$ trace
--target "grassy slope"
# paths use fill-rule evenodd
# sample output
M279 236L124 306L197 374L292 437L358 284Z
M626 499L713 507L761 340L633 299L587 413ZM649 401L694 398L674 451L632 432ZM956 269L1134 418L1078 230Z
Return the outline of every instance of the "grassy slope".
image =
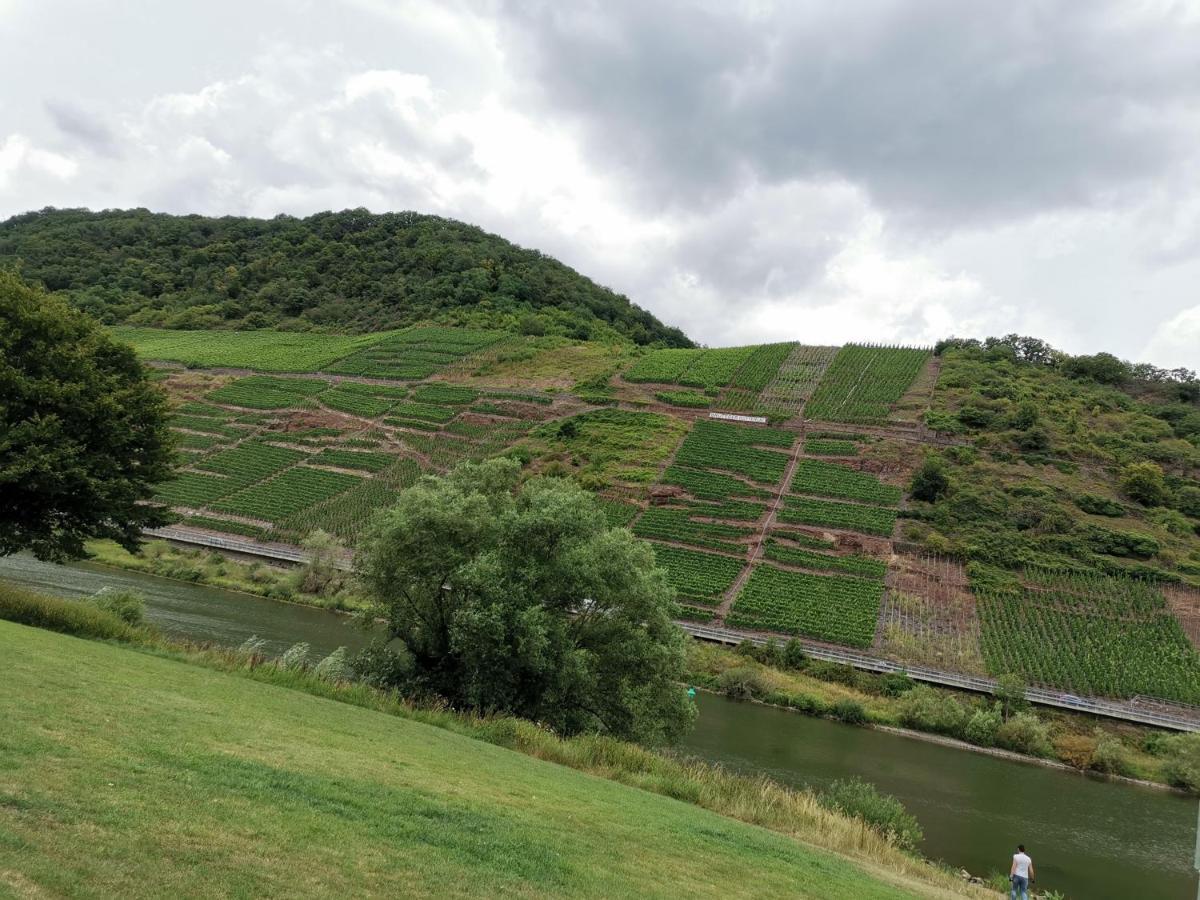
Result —
M0 893L108 896L349 895L694 896L890 897L914 895L879 881L852 863L706 811L535 760L442 730L136 652L0 622L0 656L6 660L5 688L0 701Z

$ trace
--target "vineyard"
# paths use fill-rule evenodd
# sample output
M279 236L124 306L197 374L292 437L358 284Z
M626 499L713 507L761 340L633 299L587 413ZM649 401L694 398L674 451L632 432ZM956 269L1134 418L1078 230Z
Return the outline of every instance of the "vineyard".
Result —
M1071 575L1028 570L1020 581L981 570L971 576L982 623L982 650L989 669L996 674L1014 671L1030 681L1079 693L1123 697L1141 694L1190 704L1200 704L1200 657L1173 616L1159 586L1126 578Z
M355 475L299 466L288 470L269 480L259 482L211 505L213 509L246 517L278 523L357 484L359 480Z
M316 396L328 388L328 383L323 380L306 378L284 378L261 375L240 378L210 393L207 398L211 402L252 409L271 410L283 409L301 405L305 400Z
M893 347L877 347L851 344L845 346L837 353L805 407L804 414L810 420L855 423L886 423L892 407L905 393L932 355L930 350Z
M779 519L786 523L798 523L883 536L891 536L897 515L895 510L860 504L820 500L800 497L789 497L779 512Z
M849 555L836 555L817 552L792 546L775 538L769 538L764 547L764 555L769 559L785 565L818 571L835 572L882 580L886 571L886 564L872 557L857 554Z
M713 349L668 349L652 351L635 362L624 374L624 380L635 383L677 384L684 386L713 390L727 386L740 396L753 400L773 378L794 344L773 344Z
M792 345L792 349L781 363L775 375L761 388L757 405L764 413L789 418L797 415L816 387L837 352L837 348L799 345Z
M759 565L754 570L745 586L736 599L726 620L732 626L802 635L857 647L868 647L873 640L883 589L883 582L848 577L815 575L781 570L768 565Z
M711 522L698 522L691 518L688 511L661 507L651 507L644 512L634 525L633 532L640 537L688 544L694 546L744 555L746 547L736 542L753 536L754 532L751 528Z
M115 338L131 344L143 358L181 363L188 366L209 368L224 367L283 373L319 371L339 359L387 339L389 333L361 336L351 336L265 331L188 331L121 327L111 329Z
M796 436L788 431L770 428L753 428L717 422L698 421L685 439L676 456L676 464L701 468L713 468L735 473L764 484L774 484L781 480L787 467L788 453L775 450L761 449L761 445L788 450L794 442Z
M677 591L681 601L706 605L711 605L719 602L721 594L731 586L743 567L742 561L722 556L657 544L654 547L657 564L667 572L668 580Z
M848 499L882 505L895 506L899 504L902 492L898 487L883 483L873 475L848 468L844 466L806 457L799 463L791 488L793 493Z
M393 333L323 368L330 373L402 380L418 380L426 378L443 368L492 345L507 336L502 332L482 331L458 328L431 326Z

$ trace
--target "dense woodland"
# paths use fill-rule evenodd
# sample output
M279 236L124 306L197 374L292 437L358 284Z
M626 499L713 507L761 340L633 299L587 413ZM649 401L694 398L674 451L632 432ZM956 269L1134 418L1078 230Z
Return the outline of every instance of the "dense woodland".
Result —
M172 328L265 328L367 332L428 321L588 339L620 335L642 345L693 346L686 336L619 295L536 250L526 250L472 225L414 212L373 214L363 209L321 213L303 219L281 215L269 220L240 217L176 216L141 210L48 209L16 216L0 224L0 266L18 266L23 277L62 295L106 324L150 325Z

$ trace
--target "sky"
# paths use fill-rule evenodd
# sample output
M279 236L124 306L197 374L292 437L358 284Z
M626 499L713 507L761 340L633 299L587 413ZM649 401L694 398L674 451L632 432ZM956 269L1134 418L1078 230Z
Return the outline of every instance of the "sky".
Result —
M634 2L386 0L0 0L0 217L45 207L141 207L177 213L301 216L326 209L417 210L467 221L551 254L712 347L763 341L931 343L942 337L1032 333L1073 354L1102 351L1167 367L1200 366L1200 2L1154 0L969 3L953 0Z

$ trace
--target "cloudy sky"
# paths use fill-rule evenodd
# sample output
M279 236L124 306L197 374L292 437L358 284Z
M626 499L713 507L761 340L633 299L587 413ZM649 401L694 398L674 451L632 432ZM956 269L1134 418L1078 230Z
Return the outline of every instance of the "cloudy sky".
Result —
M1108 350L1130 359L1200 368L1200 2L1012 2L734 2L402 2L398 0L0 0L0 217L45 206L144 207L163 211L266 216L363 206L376 211L410 209L457 217L552 254L712 346L766 340L931 342L942 336L1031 332L1075 353Z

